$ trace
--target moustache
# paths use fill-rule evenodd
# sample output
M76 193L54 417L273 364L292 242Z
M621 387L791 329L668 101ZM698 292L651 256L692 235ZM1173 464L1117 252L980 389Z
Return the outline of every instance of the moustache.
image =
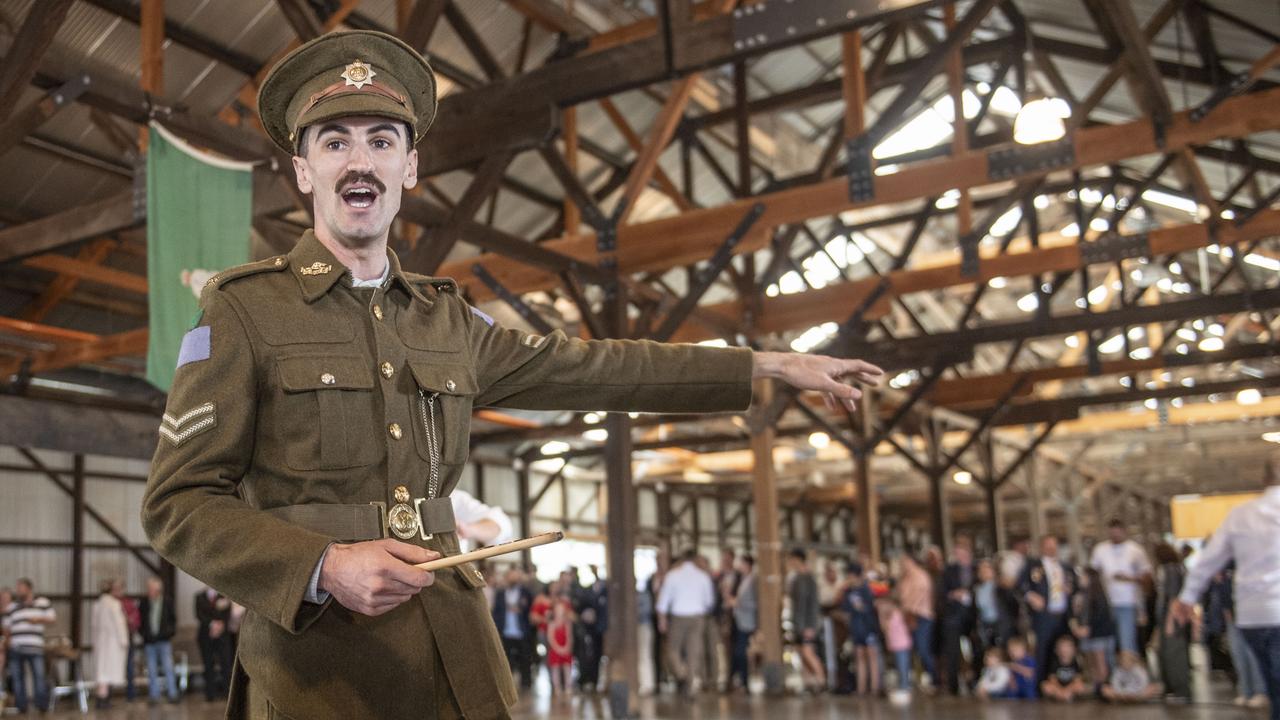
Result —
M375 176L371 174L351 171L342 176L335 186L335 193L339 194L348 186L359 183L364 183L372 187L380 194L385 194L386 190L386 186Z

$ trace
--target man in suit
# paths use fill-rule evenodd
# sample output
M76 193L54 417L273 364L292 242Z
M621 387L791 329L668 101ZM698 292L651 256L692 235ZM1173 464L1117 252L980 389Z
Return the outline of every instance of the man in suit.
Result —
M233 653L227 628L231 612L231 601L212 588L206 586L195 598L195 611L199 625L198 642L204 668L204 692L207 701L214 701L225 697L229 686Z
M1043 681L1046 677L1048 661L1058 638L1069 633L1068 618L1071 597L1075 590L1076 581L1073 568L1058 559L1058 542L1056 536L1044 535L1040 542L1041 553L1039 558L1028 562L1019 585L1019 592L1029 609L1032 632L1035 638L1035 647L1038 681Z
M505 587L495 594L492 610L493 619L501 637L503 647L510 667L520 674L522 687L528 688L532 686L533 660L527 637L531 633L529 615L533 600L533 596L525 585L522 570L514 565L505 574Z
M150 577L147 582L147 593L139 605L140 628L147 665L149 704L158 704L161 692L160 672L162 671L169 702L178 702L171 641L176 631L176 615L173 604L165 594L163 581L157 577Z

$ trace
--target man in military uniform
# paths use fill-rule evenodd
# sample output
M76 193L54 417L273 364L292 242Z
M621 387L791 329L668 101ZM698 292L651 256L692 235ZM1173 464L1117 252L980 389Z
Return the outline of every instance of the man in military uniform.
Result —
M542 337L502 328L458 297L454 282L405 272L386 242L403 191L417 183L417 143L432 121L436 105L434 77L425 59L399 40L377 32L345 32L322 36L283 58L262 84L258 103L265 131L293 157L299 188L313 197L315 224L288 254L226 271L210 279L201 296L202 317L184 339L142 510L144 528L163 557L247 607L227 715L233 718L503 718L516 698L509 669L481 589L485 581L469 563L433 575L411 565L459 551L448 499L467 458L471 408L485 406L549 410L680 412L742 411L750 404L753 377L774 377L852 405L860 393L843 379L875 383L881 371L861 361L636 341L581 341L558 332Z

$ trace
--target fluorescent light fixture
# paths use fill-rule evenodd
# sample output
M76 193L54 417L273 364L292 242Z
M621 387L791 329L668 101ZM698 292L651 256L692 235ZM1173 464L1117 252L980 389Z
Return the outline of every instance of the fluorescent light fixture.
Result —
M817 449L824 449L830 445L831 439L827 433L823 432L814 432L808 436L808 441L811 446Z
M1151 358L1154 352L1148 347L1144 346L1136 348L1130 352L1131 359L1138 360L1143 360Z
M1124 335L1117 334L1099 344L1098 347L1099 352L1106 354L1118 352L1124 348Z
M595 442L606 442L609 436L608 430L601 428L594 428L584 432L582 435L585 439Z
M1087 296L1088 300L1091 305L1098 305L1106 300L1108 292L1107 288L1102 284L1091 289Z
M1148 189L1142 193L1142 198L1150 202L1186 212L1193 215L1197 214L1199 210L1198 204L1192 199L1169 193L1156 189Z
M1032 312L1036 310L1038 306L1038 295L1035 293L1030 293L1020 298L1016 304L1020 311L1027 312Z
M554 440L548 442L541 446L540 451L542 455L547 456L559 455L570 450L569 444L562 441Z
M602 421L602 417L599 414L592 412L585 414L583 419L585 423L590 424L597 424Z
M1043 210L1048 208L1050 201L1046 195L1037 195L1034 200L1034 206L1036 209Z
M1158 402L1155 398L1150 398L1145 400L1143 404L1147 409L1152 410L1156 410L1158 407Z
M1262 394L1258 389L1252 388L1248 388L1238 392L1236 396L1236 403L1243 405L1255 405L1261 403L1262 399Z
M1262 434L1262 439L1265 441L1275 443L1280 443L1280 430L1275 432L1270 432Z
M1002 276L997 276L988 281L988 286L994 289L1002 289L1006 287L1008 283L1006 278Z
M1225 347L1224 342L1221 337L1207 337L1200 341L1198 346L1201 351L1210 352L1216 352L1221 350Z
M1243 258L1244 262L1275 272L1280 272L1280 260L1255 253L1250 253Z
M1075 348L1079 346L1079 339L1077 335L1067 335L1064 341L1065 345L1070 348Z
M722 338L716 338L698 342L697 344L701 346L708 347L725 348L729 346L726 340Z
M1014 122L1014 141L1020 144L1035 144L1054 141L1062 138L1066 131L1064 120L1070 116L1070 109L1066 102L1059 98L1039 98L1026 103L1019 111Z
M1208 333L1221 337L1225 334L1225 328L1222 324L1218 323L1214 323L1208 326Z
M1064 237L1078 237L1080 234L1079 228L1077 224L1073 222L1064 227L1059 233Z
M779 279L778 284L781 294L786 295L802 292L806 289L805 283L799 274L792 270L782 275Z
M791 342L791 349L797 352L807 352L820 345L837 332L837 324L833 322L828 322L818 326L811 327Z
M974 479L971 472L961 470L954 473L953 480L956 484L963 485L970 485Z

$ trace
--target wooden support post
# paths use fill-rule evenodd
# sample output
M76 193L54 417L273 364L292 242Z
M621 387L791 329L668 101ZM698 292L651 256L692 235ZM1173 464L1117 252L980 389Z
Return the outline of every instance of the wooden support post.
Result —
M878 394L868 388L864 393L860 409L862 417L861 428L864 442L861 452L854 453L855 497L857 512L856 535L859 554L869 559L873 565L880 561L881 553L879 511L879 502L871 475L870 463L874 448L866 446L865 442L874 434L874 420L878 415Z
M927 447L928 463L932 470L928 477L930 521L930 531L933 543L943 549L944 556L949 555L950 543L950 520L947 506L944 452L942 448L942 433L932 419L926 419L924 429L924 436Z
M562 131L564 142L565 164L577 178L578 168L579 140L576 107L568 107L563 110L563 127ZM577 235L580 229L581 217L581 210L574 201L567 196L564 202L564 234L568 236Z
M84 454L75 454L73 460L73 504L72 527L73 541L71 579L71 638L73 647L78 648L82 646L83 635L82 620L82 605L84 596L85 490Z
M474 495L476 499L485 502L486 495L485 480L485 467L483 463L473 462L474 476Z
M164 96L163 68L163 48L165 37L165 17L164 0L142 0L140 22L141 44L141 89L151 97L159 98ZM148 129L144 124L139 130L139 145L145 152Z
M947 57L947 71L949 90L953 104L954 117L953 122L952 156L960 156L968 151L968 129L963 107L963 93L964 87L963 76L964 66L962 54L963 50L962 44L957 44ZM963 236L969 233L972 228L973 203L968 189L962 189L956 213L958 235ZM944 20L946 28L949 33L954 31L956 24L956 11L954 2L948 2L944 7Z
M1044 512L1037 475L1037 458L1033 456L1028 458L1024 465L1025 469L1025 479L1028 497L1029 527L1033 546L1043 534L1047 533L1047 523Z
M842 93L845 104L844 127L844 139L851 139L865 131L865 118L864 114L867 91L865 74L862 65L862 56L863 40L861 30L854 30L842 35Z
M783 574L781 544L779 538L778 498L773 453L776 430L770 425L761 423L752 427L753 477L752 493L756 519L757 551L757 590L759 601L759 634L763 658L762 669L767 694L780 694L783 690L781 615ZM755 387L756 408L753 412L753 419L759 419L772 400L773 386L770 380L758 380Z
M530 471L528 461L523 461L519 466L516 472L517 479L518 505L518 513L522 537L528 537L532 535L531 527L530 496ZM522 553L522 563L527 567L532 565L531 551L525 549Z
M726 514L725 501L723 497L717 497L715 501L716 524L717 546L721 552L729 548L727 537L728 531Z
M980 442L979 448L983 473L980 483L984 491L987 515L989 525L988 529L992 552L1002 549L1001 527L1001 520L998 505L998 494L999 490L994 463L994 449L991 435L989 431Z
M1067 529L1068 543L1072 553L1072 562L1082 568L1088 559L1084 554L1083 538L1080 526L1080 506L1082 499L1079 494L1080 486L1080 479L1073 471L1064 480L1065 499L1064 506Z
M752 176L750 130L750 117L748 109L748 73L746 60L738 60L733 66L735 113L735 127L737 158L737 178L738 182L737 193L738 197L749 197L752 193Z
M631 465L632 446L631 433L632 421L626 413L609 413L604 424L609 436L606 444L607 532L608 588L611 620L607 631L606 652L610 659L609 670L611 705L618 717L621 708L634 708L638 689L638 665L637 614L634 567L635 537L638 523Z

